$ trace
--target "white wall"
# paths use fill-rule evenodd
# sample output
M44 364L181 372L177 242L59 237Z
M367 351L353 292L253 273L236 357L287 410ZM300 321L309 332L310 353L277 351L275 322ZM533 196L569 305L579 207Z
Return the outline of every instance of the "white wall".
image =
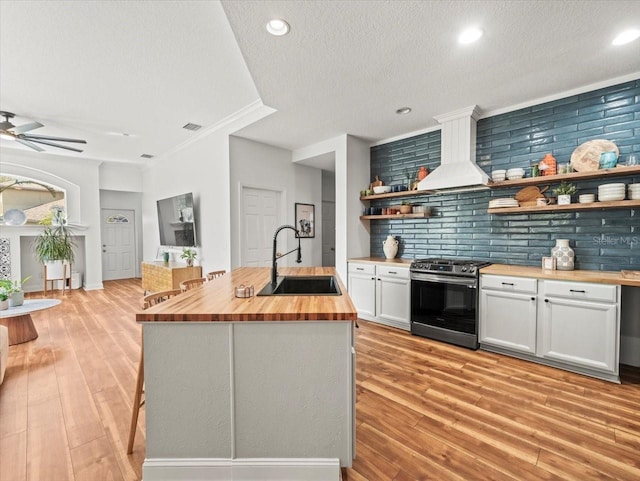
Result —
M274 110L259 103L251 106L246 111L200 135L191 143L182 146L172 153L153 159L143 176L142 218L143 240L143 260L154 260L160 245L156 206L157 200L189 192L194 193L194 211L198 244L198 257L196 263L203 265L203 273L220 269L231 270L231 210L229 152L229 134L270 114ZM180 248L171 253L173 260L179 260Z
M369 181L370 151L368 142L346 134L297 150L293 152L293 158L295 162L320 156L330 152L334 153L335 161L336 242L336 268L340 277L346 282L347 276L347 258L368 256L370 252L369 239L369 221L362 222L359 218L363 206L359 199L359 192L362 185L368 185Z
M240 244L241 194L242 186L281 191L283 198L283 224L295 224L294 203L314 204L316 224L315 229L316 235L313 239L301 239L302 263L296 264L293 254L282 259L278 264L284 266L322 266L322 228L321 224L322 212L322 170L293 163L290 151L249 140L231 136L230 140L231 230L231 255L233 269L240 266L241 248ZM292 236L281 236L278 241L282 251L291 250L296 242Z
M142 175L144 168L140 166L136 166L111 162L106 162L101 165L99 170L100 178L100 188L104 190L135 192L142 192L143 186L143 179Z
M30 152L0 147L1 164L0 169L5 174L22 176L57 186L65 190L68 221L78 234L84 236L85 257L84 288L89 289L102 289L101 243L100 238L99 162L79 156L70 157L60 156L46 152ZM11 239L12 277L16 279L22 277L20 260L22 255L34 255L30 253L22 253L20 247L20 229L9 226L2 226L2 235Z

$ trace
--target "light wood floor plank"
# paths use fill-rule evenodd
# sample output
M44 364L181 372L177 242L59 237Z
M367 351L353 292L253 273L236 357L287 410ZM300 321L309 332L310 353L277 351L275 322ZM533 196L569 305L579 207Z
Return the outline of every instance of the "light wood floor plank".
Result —
M26 453L27 449L26 442L26 430L0 438L0 480L15 481L22 481L26 480Z
M75 477L75 481L94 481L98 480L111 481L123 481L123 477L110 444L106 437L101 437L71 450L71 455Z

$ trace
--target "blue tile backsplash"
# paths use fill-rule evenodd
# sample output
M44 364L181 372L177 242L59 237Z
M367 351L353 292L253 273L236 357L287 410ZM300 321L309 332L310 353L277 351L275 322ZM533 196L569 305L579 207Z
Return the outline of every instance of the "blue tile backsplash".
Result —
M411 203L432 206L434 216L424 219L392 219L364 221L371 223L371 256L384 257L382 243L390 233L400 240L398 258L446 257L473 258L499 263L540 266L542 256L548 256L557 238L569 238L576 255L576 269L609 270L640 269L640 209L591 210L555 213L491 215L486 212L490 198L513 196L520 188L514 188L428 195L407 198ZM561 163L568 163L572 153L579 144L594 139L607 139L615 142L620 151L620 162L624 163L630 153L640 154L640 79L479 120L477 126L477 164L488 173L494 169L517 167L528 167L550 152ZM440 164L440 131L434 131L371 148L371 179L377 174L388 185L407 183L405 171L415 174L421 165L432 171ZM596 193L601 180L577 181L578 194ZM640 183L640 175L610 178L606 182ZM372 201L370 206L383 207L399 204L402 199Z

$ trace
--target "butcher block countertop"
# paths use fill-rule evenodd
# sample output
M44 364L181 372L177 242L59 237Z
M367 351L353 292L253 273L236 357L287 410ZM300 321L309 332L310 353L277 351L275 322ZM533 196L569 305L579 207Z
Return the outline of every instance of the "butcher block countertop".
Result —
M575 270L571 271L549 270L543 269L538 267L496 264L491 265L481 269L480 274L486 274L501 275L555 280L612 284L640 287L640 278L636 277L625 277L621 272L609 271Z
M224 275L141 312L136 315L136 322L152 322L156 321L169 322L296 321L302 320L356 321L357 311L334 268L320 267L278 267L278 275L318 276L323 275L333 275L337 279L342 295L336 296L327 295L279 296L257 296L258 292L270 281L271 268L261 267L256 268L245 267L234 270ZM254 285L255 296L248 298L235 298L235 287Z

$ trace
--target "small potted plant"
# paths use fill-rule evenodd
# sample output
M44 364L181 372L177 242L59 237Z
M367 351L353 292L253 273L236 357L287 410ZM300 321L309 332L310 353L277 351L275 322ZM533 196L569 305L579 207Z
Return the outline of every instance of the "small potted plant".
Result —
M184 248L181 255L180 256L181 259L185 259L187 264L189 267L193 266L194 261L197 257L197 254L195 250L190 248Z
M577 192L576 185L562 181L553 191L557 197L558 201L558 205L566 205L571 204L571 196Z
M0 310L5 310L9 307L8 303L8 299L10 295L12 288L12 282L7 279L0 279Z
M32 276L28 276L20 281L16 280L12 283L11 287L11 291L8 299L9 307L18 307L23 305L24 301L24 292L22 287Z
M408 214L412 212L412 207L411 203L407 201L403 201L401 206L400 207L400 213L403 214Z

